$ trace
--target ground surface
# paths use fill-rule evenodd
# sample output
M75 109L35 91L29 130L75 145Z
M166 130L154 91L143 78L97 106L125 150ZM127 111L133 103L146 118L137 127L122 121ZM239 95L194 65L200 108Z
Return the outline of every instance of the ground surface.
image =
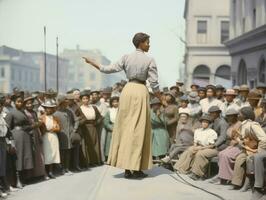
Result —
M153 169L146 172L150 177L142 180L127 180L123 178L123 172L122 170L107 166L102 166L85 172L62 176L55 179L27 186L22 190L13 193L7 198L11 200L91 200L104 200L108 199L115 200L172 200L216 200L218 198L182 183L175 173L160 167L156 167ZM250 198L251 192L241 193L238 191L234 191L228 190L229 186L223 186L210 184L206 181L199 181L195 182L184 176L183 177L187 180L197 185L220 195L228 200L249 200Z

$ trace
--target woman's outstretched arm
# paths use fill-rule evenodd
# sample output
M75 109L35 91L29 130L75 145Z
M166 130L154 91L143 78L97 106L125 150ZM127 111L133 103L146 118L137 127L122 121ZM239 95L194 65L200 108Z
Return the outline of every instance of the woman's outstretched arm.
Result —
M102 72L108 74L122 71L123 70L124 70L125 57L127 56L123 56L120 60L115 63L114 63L110 65L102 65L98 64L91 59L86 57L82 57L85 61L86 63L90 64L97 69Z

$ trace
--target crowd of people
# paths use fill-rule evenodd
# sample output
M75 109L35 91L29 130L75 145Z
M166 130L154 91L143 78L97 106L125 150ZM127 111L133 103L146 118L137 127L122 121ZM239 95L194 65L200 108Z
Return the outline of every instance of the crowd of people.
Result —
M220 85L208 85L204 87L193 84L190 91L185 90L182 82L177 82L174 86L162 89L160 100L150 89L150 110L152 133L152 155L154 161L167 164L174 161L174 169L180 173L187 174L194 180L200 180L209 178L209 165L216 157L219 170L217 175L209 181L214 184L232 185L232 189L244 191L252 190L252 200L260 199L264 193L265 182L266 130L266 85L260 85L255 89L250 89L247 85L235 86L231 89L227 89ZM90 168L102 165L107 161L112 140L112 132L115 123L120 123L115 119L119 108L119 97L127 81L121 81L114 86L99 90L85 90L73 89L64 94L59 94L51 89L45 92L27 92L15 88L12 94L0 95L0 196L5 197L11 192L22 188L26 184L36 181L54 179L58 176L86 170Z

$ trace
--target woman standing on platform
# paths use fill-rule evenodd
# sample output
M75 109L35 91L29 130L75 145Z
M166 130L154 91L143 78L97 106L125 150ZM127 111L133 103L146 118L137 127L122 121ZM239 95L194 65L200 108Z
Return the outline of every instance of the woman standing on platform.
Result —
M129 81L124 88L121 94L119 108L113 132L113 136L108 160L108 164L115 167L125 169L125 178L143 178L148 176L141 171L152 168L151 139L151 121L150 116L149 93L146 85L146 80L148 80L153 91L157 97L160 97L157 71L157 67L153 58L148 57L145 53L149 51L149 38L150 36L144 33L136 33L133 39L133 43L137 50L132 53L124 56L117 62L109 66L100 65L88 58L84 58L87 63L104 73L112 73L124 70Z

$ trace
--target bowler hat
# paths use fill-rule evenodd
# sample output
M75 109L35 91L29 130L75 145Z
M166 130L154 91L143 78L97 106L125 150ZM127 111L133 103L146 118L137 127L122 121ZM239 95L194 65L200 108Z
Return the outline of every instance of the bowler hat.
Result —
M212 121L212 120L210 116L208 115L203 115L199 120L200 122L204 121L208 121L210 124Z
M220 108L217 106L211 106L208 111L209 113L216 112L221 112Z

